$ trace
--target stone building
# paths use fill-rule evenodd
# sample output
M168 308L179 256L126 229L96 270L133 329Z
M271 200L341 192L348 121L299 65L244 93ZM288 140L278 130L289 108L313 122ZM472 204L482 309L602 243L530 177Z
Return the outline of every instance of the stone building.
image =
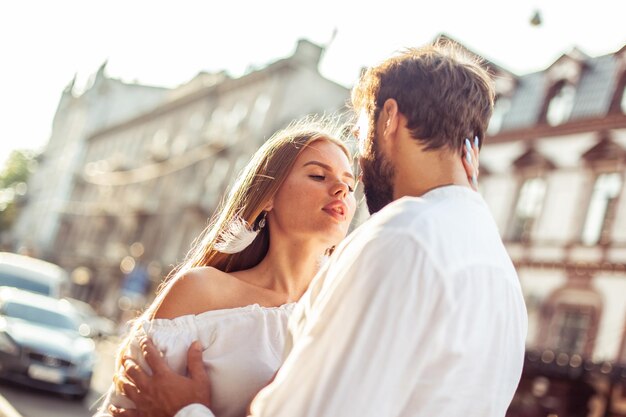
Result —
M194 239L204 228L230 182L258 148L274 131L305 115L344 112L349 90L321 76L317 68L324 49L305 40L300 40L293 55L236 78L231 78L223 73L201 73L187 84L171 92L161 105L136 117L95 132L87 139L82 174L74 186L70 199L65 206L56 240L56 260L69 271L80 271L80 285L75 288L78 296L95 301L116 302L120 286L123 294L131 270L142 267L144 281L149 278L156 283L174 264L182 260ZM115 304L103 306L105 311L115 312Z
M127 83L107 77L105 73L106 61L91 79L88 86L83 93L76 93L75 78L63 92L53 122L51 136L44 151L38 158L38 167L29 180L27 194L19 200L20 207L20 215L10 235L16 250L23 248L38 256L46 258L54 257L55 253L54 245L63 210L75 183L77 173L82 169L86 140L94 132L143 112L153 107L163 99L166 89Z
M577 49L563 55L545 70L521 76L511 75L497 80L508 87L499 90L493 117L481 156L481 191L491 208L509 253L517 268L529 312L529 329L525 367L521 383L508 416L626 416L626 93L626 47L614 53L592 58Z

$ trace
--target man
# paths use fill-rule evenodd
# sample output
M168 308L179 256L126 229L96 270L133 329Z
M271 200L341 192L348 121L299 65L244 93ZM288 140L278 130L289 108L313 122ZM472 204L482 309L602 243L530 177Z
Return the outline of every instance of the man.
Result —
M342 242L299 303L290 321L289 355L273 381L251 403L251 415L261 417L434 416L503 417L515 391L522 371L527 318L518 279L486 204L471 188L458 154L471 137L483 138L492 110L494 93L487 73L453 46L441 44L407 51L368 70L353 90L352 103L358 114L360 160L368 208L375 215ZM190 379L170 372L150 343L143 341L143 348L154 375L152 380L135 366L126 367L129 378L140 388L128 390L140 409L113 413L128 416L151 415L210 416L209 384L196 348L190 349Z

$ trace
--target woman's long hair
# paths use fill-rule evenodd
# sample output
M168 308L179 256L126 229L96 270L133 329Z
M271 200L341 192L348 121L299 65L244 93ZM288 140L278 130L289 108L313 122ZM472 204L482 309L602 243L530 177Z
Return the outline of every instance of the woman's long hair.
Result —
M248 269L258 264L266 256L269 246L269 227L261 228L253 242L239 253L227 254L218 251L214 246L223 240L232 222L243 220L252 228L256 227L264 209L288 176L297 158L305 147L318 140L326 140L338 145L351 160L350 152L343 140L345 129L338 123L338 119L322 118L313 119L307 118L291 124L286 128L277 132L260 147L240 174L228 194L227 198L223 199L208 225L195 241L183 262L174 268L159 287L155 299L139 317L132 322L129 333L120 346L116 360L117 370L123 365L123 358L143 320L152 319L173 284L186 273L193 268L209 266L225 272L232 272ZM119 380L116 372L114 380L119 391Z

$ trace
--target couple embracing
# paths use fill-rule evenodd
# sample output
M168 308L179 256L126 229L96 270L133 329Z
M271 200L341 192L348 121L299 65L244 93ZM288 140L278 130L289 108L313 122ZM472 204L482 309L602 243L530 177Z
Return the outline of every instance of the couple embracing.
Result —
M317 124L298 124L275 134L260 148L239 177L222 206L183 263L174 270L150 307L136 320L120 351L113 387L98 415L126 416L227 417L313 417L504 416L521 376L527 325L526 311L517 275L485 202L477 192L478 154L493 107L494 91L487 71L453 45L439 43L401 53L366 71L353 89L352 96L362 182L371 218L345 238L355 210L355 177L348 148L342 142L341 133Z

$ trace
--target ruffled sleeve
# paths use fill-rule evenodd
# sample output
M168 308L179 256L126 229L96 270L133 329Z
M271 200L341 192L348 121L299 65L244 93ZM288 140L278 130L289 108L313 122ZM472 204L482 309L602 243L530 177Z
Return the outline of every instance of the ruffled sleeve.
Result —
M202 344L203 350L207 348L213 338L212 336L215 330L215 322L206 320L198 321L198 316L189 315L171 319L163 319L143 320L139 329L131 339L129 356L147 373L151 375L151 371L142 354L139 344L140 337L148 336L162 353L168 365L176 372L180 374L186 374L186 360L189 347L193 341L198 340ZM112 383L104 400L94 417L101 417L110 416L107 407L111 404L121 408L135 409L134 403L126 397L117 392L115 387Z

